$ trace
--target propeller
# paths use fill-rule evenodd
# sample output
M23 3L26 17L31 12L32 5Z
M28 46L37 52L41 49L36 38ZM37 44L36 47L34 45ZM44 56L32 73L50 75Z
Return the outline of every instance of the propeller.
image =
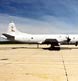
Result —
M71 39L70 40L69 36L65 38L67 39L66 42L69 43Z

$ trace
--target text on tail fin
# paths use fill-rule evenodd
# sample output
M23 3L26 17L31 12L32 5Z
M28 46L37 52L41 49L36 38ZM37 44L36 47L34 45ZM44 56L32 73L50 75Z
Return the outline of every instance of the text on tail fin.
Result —
M16 30L15 24L14 23L10 23L9 25L8 32L15 32Z

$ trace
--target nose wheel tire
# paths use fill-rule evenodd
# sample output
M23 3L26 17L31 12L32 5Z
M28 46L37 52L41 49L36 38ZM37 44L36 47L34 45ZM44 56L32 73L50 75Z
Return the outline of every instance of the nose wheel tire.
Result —
M75 46L77 46L77 42L76 41Z

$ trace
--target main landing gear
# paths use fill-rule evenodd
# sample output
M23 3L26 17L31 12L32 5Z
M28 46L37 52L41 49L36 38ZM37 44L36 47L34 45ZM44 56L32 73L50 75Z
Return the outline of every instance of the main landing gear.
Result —
M49 49L50 50L60 50L60 46L58 45L56 46L52 44L51 45Z
M39 48L39 44L37 44L37 48Z

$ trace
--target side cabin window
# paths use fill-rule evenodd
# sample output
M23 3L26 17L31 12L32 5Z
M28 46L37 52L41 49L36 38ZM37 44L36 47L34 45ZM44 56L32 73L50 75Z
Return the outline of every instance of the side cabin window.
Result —
M75 37L72 38L75 39Z
M34 39L32 36L31 39Z

